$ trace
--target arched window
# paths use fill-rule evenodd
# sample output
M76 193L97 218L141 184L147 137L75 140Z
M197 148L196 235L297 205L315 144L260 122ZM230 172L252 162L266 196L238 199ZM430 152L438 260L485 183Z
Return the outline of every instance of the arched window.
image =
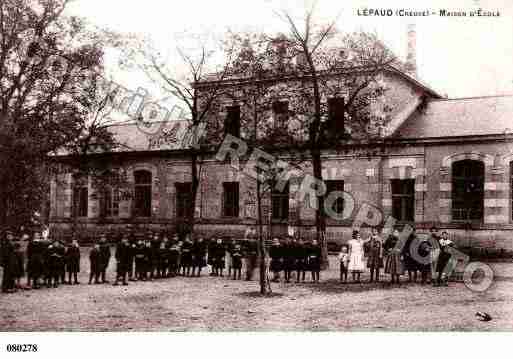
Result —
M452 218L456 221L482 221L484 213L484 163L480 161L466 159L453 163L452 168Z
M134 216L139 217L151 217L151 209L152 187L152 176L151 172L144 170L139 170L134 172L135 191L134 206Z

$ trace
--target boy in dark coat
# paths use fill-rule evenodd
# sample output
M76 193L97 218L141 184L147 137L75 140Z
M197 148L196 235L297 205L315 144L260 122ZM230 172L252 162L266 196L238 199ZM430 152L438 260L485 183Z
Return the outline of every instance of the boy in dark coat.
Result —
M295 268L295 257L294 253L295 249L295 245L292 240L291 238L287 238L283 247L283 262L285 281L286 283L290 283L291 275L292 272Z
M79 284L78 279L78 274L80 271L80 259L81 255L80 252L80 248L76 239L74 239L71 244L67 249L66 254L66 267L68 274L68 284ZM73 275L74 282L72 283L72 277Z
M405 243L402 253L404 260L404 266L408 273L408 282L412 282L413 280L414 284L417 280L418 263L412 255L410 249L415 241L416 235L414 228L413 231L408 238Z
M250 239L246 241L246 248L244 257L246 264L246 276L245 281L251 281L253 277L255 269L256 269L258 260L258 249L256 240Z
M117 267L116 265L116 279L113 285L118 285L118 283L121 279L123 285L128 285L127 280L127 273L129 268L130 250L130 246L126 237L123 237L120 243L117 244L115 255Z
M280 273L282 269L282 247L280 243L278 238L274 238L272 244L269 249L270 265L270 269L273 273L273 277L272 281L277 283L280 279Z
M101 260L100 245L98 244L94 244L93 248L91 250L89 255L90 265L90 269L89 284L92 284L93 277L94 279L94 284L98 284L99 283L100 275L102 268Z
M221 238L218 238L215 245L213 249L213 252L214 258L213 258L215 274L217 276L223 276L223 271L225 267L225 248Z
M16 261L15 251L13 241L14 237L11 232L6 232L6 238L1 240L0 247L0 264L3 268L2 287L2 293L11 293L15 291L15 283Z
M206 266L207 247L206 243L202 237L199 237L194 243L193 248L192 246L193 263L192 276L195 276L195 272L197 268L197 277L200 277L202 268Z
M30 285L30 279L32 282L32 289L40 289L39 279L44 275L44 253L45 247L40 237L39 233L34 233L34 240L30 242L27 248L27 260L28 258L27 268L28 276L30 276L28 284Z
M301 278L304 283L305 280L306 272L308 264L307 257L308 259L307 247L305 243L301 240L295 243L294 249L295 265L297 273L297 283L299 283Z
M148 274L151 270L152 253L153 251L151 245L151 241L147 239L144 243L144 247L143 252L144 255L143 260L143 269L142 267L144 281L145 280L153 281L153 278L149 277Z
M311 244L308 249L308 261L311 272L313 282L318 283L320 279L321 252L321 248L318 244L317 240L313 240Z
M66 248L62 242L58 241L57 240L54 244L57 255L58 253L57 268L57 273L58 281L61 285L66 283L65 279L66 267L65 269L66 263Z
M233 280L236 280L238 275L238 279L241 280L242 272L242 262L243 254L241 250L241 246L237 243L232 251L232 262L233 276Z
M156 234L152 237L150 246L151 248L149 266L150 278L152 279L156 278L160 278L159 263L159 259L160 247L161 241L158 234Z
M179 267L179 263L180 249L177 243L173 243L169 249L168 254L168 258L169 276L174 277L178 275Z
M185 239L183 243L181 254L181 258L182 274L184 276L190 276L190 272L192 264L192 251L193 243L188 235Z
M21 280L25 274L24 265L24 253L19 242L15 242L14 245L14 252L16 260L15 270L14 271L14 276L17 290L22 288L21 281Z
M145 246L143 241L139 240L137 243L135 250L135 262L136 280L146 280L145 265Z
M168 260L168 255L169 249L166 242L162 241L161 243L160 241L160 247L157 254L157 277L161 278L165 278L167 276Z
M129 252L129 260L128 277L129 281L134 281L137 279L137 275L138 274L134 273L135 269L134 260L135 262L135 257L137 250L137 245L136 240L132 238L129 243L130 247Z
M60 264L61 260L60 253L58 249L58 245L55 241L47 246L46 255L46 263L48 272L47 283L47 287L52 287L57 288L59 283L60 275Z
M110 261L111 255L110 246L107 241L106 235L102 235L100 242L100 265L101 281L102 283L106 283L110 282L106 279L106 271L108 267Z
M370 239L366 242L364 246L367 257L367 267L370 271L370 280L371 284L374 280L379 283L380 269L383 268L383 246L381 237L379 235L379 230L375 227L373 227Z

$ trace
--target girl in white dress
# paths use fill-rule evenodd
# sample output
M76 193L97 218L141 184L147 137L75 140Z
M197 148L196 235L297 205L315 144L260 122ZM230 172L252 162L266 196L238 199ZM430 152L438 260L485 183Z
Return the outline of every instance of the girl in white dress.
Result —
M349 260L348 269L352 274L353 282L360 282L360 274L364 271L365 267L364 258L364 249L363 247L364 243L358 230L354 230L352 236L352 240L348 241L349 251Z

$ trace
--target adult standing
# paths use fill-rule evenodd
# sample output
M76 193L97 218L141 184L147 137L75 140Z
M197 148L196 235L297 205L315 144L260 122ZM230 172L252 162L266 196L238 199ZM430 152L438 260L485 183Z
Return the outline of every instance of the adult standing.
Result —
M371 235L369 239L365 244L367 255L367 267L370 271L370 280L371 284L375 279L378 283L379 281L380 271L383 266L383 246L381 237L379 235L379 231L377 227L373 227L371 230Z
M384 244L385 258L385 273L390 274L391 276L391 284L397 283L398 285L400 282L400 276L404 273L404 269L403 264L401 258L402 257L401 250L398 246L399 240L399 231L394 229L394 232L388 236Z

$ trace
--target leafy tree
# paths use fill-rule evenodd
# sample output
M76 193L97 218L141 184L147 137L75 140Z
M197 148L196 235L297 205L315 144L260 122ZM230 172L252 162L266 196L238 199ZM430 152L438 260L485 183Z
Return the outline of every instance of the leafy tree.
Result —
M31 217L39 209L45 188L44 179L39 170L49 155L77 138L89 111L88 92L90 75L102 69L103 46L105 40L78 18L62 15L69 1L65 0L5 0L0 3L0 166L7 170L0 172L0 227L15 226Z

